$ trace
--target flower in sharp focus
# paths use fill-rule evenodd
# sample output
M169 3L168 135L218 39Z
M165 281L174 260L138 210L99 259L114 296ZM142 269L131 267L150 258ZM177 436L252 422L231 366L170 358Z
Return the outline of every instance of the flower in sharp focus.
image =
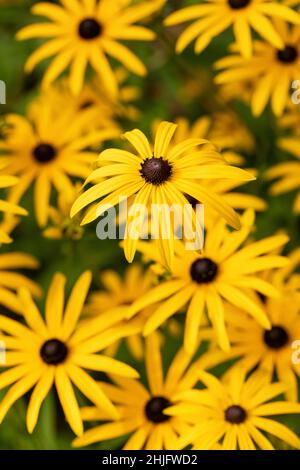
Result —
M20 287L26 287L35 297L40 297L42 293L40 287L26 275L15 271L16 269L25 270L34 270L39 268L39 263L36 258L28 254L20 252L12 252L8 253L4 253L0 254L0 305L16 313L22 314L22 306L17 293Z
M97 290L91 293L85 308L85 313L89 316L105 318L106 312L115 307L124 307L124 316L119 325L124 325L129 323L133 320L126 320L128 308L134 301L147 292L153 287L155 279L154 273L150 270L145 271L139 264L133 264L126 268L123 278L116 271L110 270L101 272L100 279L101 284L105 287L105 290ZM150 313L151 307L141 312L137 319L140 327L140 332L131 336L125 338L126 343L133 357L140 360L143 356L143 342L140 333ZM119 346L120 342L115 342L107 351L110 355L114 355Z
M96 159L97 153L88 150L91 145L100 145L104 140L111 139L119 135L119 130L114 126L102 129L83 135L82 126L85 121L85 116L75 115L67 110L58 114L57 109L53 109L49 102L39 103L34 103L29 109L27 118L19 115L11 114L6 116L7 130L4 138L0 143L0 148L3 152L2 159L9 164L5 169L9 175L21 176L19 182L10 189L8 197L9 202L17 203L34 181L34 200L36 217L39 225L44 226L48 220L51 191L53 186L59 192L72 195L73 189L71 178L84 179L89 175L93 163Z
M241 169L228 165L222 156L210 146L208 149L198 149L202 144L210 144L207 140L199 138L193 138L185 140L174 146L169 147L177 126L168 122L163 122L159 125L153 147L145 136L138 128L123 135L132 145L136 149L136 153L115 149L108 149L102 152L98 159L100 168L91 173L86 182L92 182L100 178L105 178L102 182L95 184L81 195L74 204L71 211L71 216L76 215L79 211L91 205L81 223L85 224L94 220L107 210L107 205L117 205L122 198L129 198L135 195L131 206L142 206L146 208L154 204L164 208L169 207L175 204L181 209L189 203L185 195L193 197L209 207L213 207L229 224L238 229L240 225L239 218L232 208L202 183L209 179L230 179L242 181L249 181L255 179L252 175ZM160 223L158 237L161 241L161 253L166 265L171 266L173 261L174 247L174 228L163 210L163 216L159 218ZM129 262L133 261L138 241L138 236L131 236L132 217L128 217L124 245L125 256ZM95 204L98 199L99 203Z
M247 239L254 222L254 213L250 210L243 215L242 228L237 232L229 232L224 223L220 221L207 231L204 248L200 253L186 250L181 242L177 241L174 267L168 280L151 290L134 303L130 310L131 316L149 305L159 302L158 306L151 315L144 328L144 335L148 335L163 324L166 320L178 312L187 310L186 317L184 339L184 346L187 351L193 353L198 343L199 330L205 310L216 333L218 342L222 349L229 351L230 346L226 328L226 313L224 309L224 300L244 310L266 329L270 329L270 322L263 308L252 299L251 292L256 291L267 296L278 296L278 290L270 283L260 278L258 274L267 269L286 266L288 262L287 258L271 253L276 249L283 246L289 239L284 235L280 235L267 238L241 246ZM157 253L152 244L140 241L139 250L146 254L148 260L157 261Z
M80 276L73 288L65 308L64 307L64 289L66 277L59 273L55 275L47 294L44 320L32 299L28 290L24 288L20 290L20 300L22 304L22 313L27 325L4 316L0 315L0 338L6 346L6 362L0 366L8 369L0 373L0 389L9 388L0 403L0 422L2 422L8 411L18 399L32 389L26 419L28 432L32 432L36 426L41 405L54 384L66 418L75 435L82 435L83 425L73 385L94 404L105 410L110 417L117 418L118 414L113 404L95 381L84 369L95 371L115 373L122 376L134 378L138 376L134 369L123 363L98 353L121 336L134 330L118 328L117 332L112 327L119 319L119 312L113 309L105 321L91 320L80 325L78 322L91 281L91 273L87 271Z
M234 34L240 53L245 57L249 58L252 54L253 43L251 29L255 30L261 37L278 49L284 49L284 42L276 30L273 24L274 20L280 18L295 24L300 24L300 15L287 6L267 0L206 0L208 1L187 7L173 13L165 20L165 25L170 26L175 25L196 19L180 36L176 45L176 50L179 54L195 39L195 53L201 53L211 42L218 35L232 26Z
M272 416L300 413L300 404L283 401L270 401L282 394L287 388L287 384L277 383L271 384L261 371L255 372L247 378L242 368L236 368L223 381L205 372L199 372L199 378L207 388L203 390L190 390L179 393L176 398L180 402L165 412L171 416L181 416L192 425L190 432L184 432L178 444L181 449L189 444L193 444L193 449L209 450L217 443L221 443L223 450L253 450L257 449L268 450L273 450L273 446L266 434L271 435L287 443L294 448L300 448L300 440L295 433L286 426L275 420Z
M123 448L125 450L139 450L143 449L152 450L173 450L177 448L178 436L188 428L184 420L179 419L175 416L169 417L163 412L173 403L173 396L180 391L189 387L190 379L188 369L191 358L182 349L177 353L168 369L164 378L163 368L158 336L154 334L146 338L145 363L148 386L146 388L140 381L129 379L122 379L112 376L112 384L105 383L101 385L116 407L120 416L120 421L113 422L98 408L87 407L82 409L82 418L87 421L105 421L99 425L88 430L80 437L75 439L73 443L76 447L86 446L96 442L100 442L118 437L125 437L130 434Z
M270 100L273 112L277 116L281 116L285 108L289 105L290 99L290 90L292 82L298 78L300 73L300 49L299 45L300 31L299 25L290 29L285 22L276 21L276 29L282 40L284 46L280 48L261 41L254 42L254 50L253 57L246 59L236 54L230 55L216 62L216 69L224 69L219 73L215 79L217 84L223 84L247 81L251 78L252 80L251 106L253 114L257 116L261 114Z
M86 70L89 64L99 76L112 96L116 97L118 93L117 80L108 60L107 55L119 61L132 72L139 75L145 75L147 69L134 53L120 42L120 40L152 41L156 35L150 30L142 26L133 24L150 16L161 8L166 0L157 0L145 1L137 5L131 5L132 1L124 3L113 0L61 0L59 6L48 3L38 3L31 8L34 14L46 17L49 21L42 23L37 23L24 27L17 35L17 39L22 40L37 38L48 38L47 42L35 51L29 58L25 66L26 72L31 72L37 64L48 57L55 56L44 77L43 84L48 87L65 69L70 67L69 82L70 88L74 94L78 94L82 89Z

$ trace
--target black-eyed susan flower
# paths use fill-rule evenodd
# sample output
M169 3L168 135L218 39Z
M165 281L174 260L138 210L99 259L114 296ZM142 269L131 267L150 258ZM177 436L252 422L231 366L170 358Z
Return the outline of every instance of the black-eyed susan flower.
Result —
M279 163L267 170L266 174L266 178L272 182L270 189L271 195L275 196L297 190L296 198L294 202L293 209L296 214L300 214L300 194L299 190L300 186L300 150L299 152L300 137L296 133L289 136L278 138L278 144L279 148L293 155L297 160L295 161L287 161Z
M14 271L16 270L34 270L39 268L39 262L34 256L21 252L11 252L9 253L4 253L0 254L0 304L13 312L21 314L22 312L22 305L17 294L20 287L27 287L33 296L40 297L41 295L41 290L39 286L27 276L21 272Z
M263 308L253 300L250 293L256 291L267 296L274 296L279 295L277 289L266 281L260 278L259 273L267 269L286 266L288 262L287 258L271 253L276 249L284 245L288 239L285 235L278 235L260 240L243 246L253 226L254 216L252 211L247 211L243 217L242 228L237 232L229 232L222 220L207 231L204 248L201 252L186 250L183 244L177 240L175 254L174 267L169 278L136 301L130 309L132 315L151 304L160 302L158 306L147 321L143 331L146 336L159 327L169 318L177 312L186 311L184 346L188 352L193 352L197 344L200 327L205 310L216 332L218 342L222 349L229 350L230 346L225 324L226 320L226 313L224 309L224 300L240 308L248 313L260 324L266 329L270 329L270 322ZM147 259L157 262L159 258L154 246L150 243L140 241L139 250L146 254Z
M179 54L196 38L195 51L198 53L202 52L211 42L218 35L232 26L235 37L239 50L243 56L249 58L252 54L252 36L251 29L255 30L261 37L278 49L284 49L284 42L274 27L273 20L279 18L298 25L300 22L299 14L285 5L267 0L207 0L206 2L197 4L172 13L165 21L166 26L175 25L196 19L180 36L176 45L176 50Z
M217 84L224 84L252 79L251 107L254 115L257 116L262 113L270 100L272 110L276 116L281 116L284 110L289 104L291 99L290 92L292 82L299 77L300 69L300 49L299 45L300 31L300 26L289 28L285 22L276 21L276 29L281 38L284 45L282 49L262 41L256 41L254 44L254 50L253 57L249 59L245 59L237 54L230 55L218 61L215 66L219 69L224 69L217 76L215 80Z
M263 328L256 322L241 310L230 306L226 309L228 325L228 334L232 347L228 355L218 353L217 350L211 351L210 361L208 362L211 367L228 359L238 358L237 366L242 366L247 370L252 370L257 367L264 371L264 375L272 377L275 372L279 381L287 385L285 392L288 399L292 401L298 401L298 391L297 378L300 374L300 365L292 362L293 350L292 344L300 339L300 326L299 305L286 297L278 299L270 299L266 300L265 310L271 323L271 329L267 330Z
M88 407L82 409L82 418L87 421L103 421L100 425L87 430L81 437L75 439L73 443L75 447L86 446L96 442L100 442L122 436L125 442L123 450L139 450L143 449L152 450L173 450L177 448L178 437L188 428L184 420L179 419L175 416L169 417L165 414L165 410L174 403L172 397L188 387L190 378L187 370L191 359L183 350L178 350L164 378L163 368L158 336L154 334L148 337L146 342L145 361L147 379L148 383L145 387L141 381L112 377L112 383L101 383L101 387L116 406L120 416L120 420L114 422L98 408Z
M94 75L90 81L83 89L81 93L77 96L73 96L73 100L77 100L80 109L84 108L88 110L94 109L94 119L101 118L98 116L101 108L106 107L107 112L111 115L112 118L119 118L124 117L131 120L136 120L140 113L134 103L140 98L141 92L140 88L136 86L127 83L129 76L129 72L121 66L114 71L118 85L118 94L117 99L112 99L111 95L107 93L97 75ZM99 107L98 111L96 113L96 107Z
M0 142L0 147L4 154L1 156L8 165L5 170L8 174L20 176L20 181L11 188L8 198L9 202L18 202L34 181L34 200L36 217L39 225L44 226L48 220L51 191L53 187L59 192L72 195L73 189L71 178L84 179L89 175L92 165L96 158L97 153L88 150L91 145L100 145L104 140L113 138L119 135L119 130L114 126L102 129L83 135L82 125L85 121L85 116L75 115L71 112L62 110L59 114L56 109L51 107L49 102L43 103L38 102L29 107L28 117L12 114L6 116L7 129L4 140Z
M211 449L215 444L220 443L223 450L253 450L257 449L272 450L273 446L268 435L274 436L295 448L300 448L300 440L295 433L286 426L275 420L272 416L300 413L300 404L283 401L272 401L286 390L287 385L280 383L270 383L264 374L259 371L246 378L243 368L236 368L222 381L210 374L199 371L199 378L207 388L203 390L192 390L180 392L176 398L181 402L165 411L170 416L181 416L192 424L192 428L182 436L178 444L181 449L191 443L194 449L205 450Z
M125 3L113 0L61 0L59 6L48 3L38 3L32 7L32 12L37 15L46 17L49 21L42 23L36 23L25 27L18 33L17 38L23 40L34 38L45 38L49 40L34 52L27 61L25 68L27 72L31 72L38 63L47 58L55 56L44 77L43 84L48 87L65 69L70 67L69 82L72 91L75 95L81 91L84 81L86 69L89 64L101 78L111 96L117 97L118 91L117 81L106 55L119 61L132 72L143 76L147 72L144 65L133 52L121 43L120 40L152 41L156 35L150 30L135 23L145 19L160 9L166 0L145 1L135 6L132 1Z
M105 290L98 290L91 293L88 300L85 310L86 314L90 316L104 318L111 309L117 307L124 307L124 316L119 325L124 325L130 322L127 318L128 307L142 295L149 291L154 284L156 277L151 270L144 271L141 265L133 264L126 268L124 276L120 276L116 271L108 270L100 273L100 283L104 286ZM142 311L137 319L140 326L140 332L131 336L125 338L126 343L132 355L136 359L141 359L143 356L143 342L140 334L147 319L153 309L151 306ZM106 352L113 356L119 347L120 342L115 342Z
M41 315L30 295L28 290L24 288L20 290L20 300L22 304L22 311L27 325L4 316L0 316L1 339L6 348L6 360L2 367L9 368L0 374L0 390L9 387L0 404L0 423L14 403L28 391L33 389L27 410L27 428L29 432L33 431L37 422L41 405L54 384L66 418L75 435L81 435L83 431L82 420L73 385L94 404L105 410L109 416L117 418L118 414L113 404L102 389L84 369L115 373L122 376L135 378L139 375L127 365L98 353L129 330L120 328L117 331L110 327L119 319L119 312L113 309L105 322L100 322L96 319L77 325L91 281L91 273L87 271L80 276L73 288L65 308L64 307L64 288L66 277L59 273L55 275L48 291L45 307L45 320Z
M240 228L239 217L230 206L202 183L209 179L231 179L241 181L247 181L255 179L252 175L241 169L228 165L219 153L210 146L202 149L198 146L210 144L207 140L199 138L193 138L182 141L169 149L170 143L177 126L169 122L162 122L158 128L153 147L145 136L138 128L124 134L125 139L129 141L135 149L136 153L115 149L107 149L100 154L98 161L100 168L91 173L86 182L87 183L103 178L102 182L95 184L81 195L74 204L71 211L72 217L91 204L81 223L85 224L94 220L107 210L107 205L116 206L122 198L129 198L135 195L131 206L141 206L146 208L154 204L163 208L169 208L176 203L180 208L189 203L185 195L193 197L209 207L213 207L222 216L235 228ZM161 252L166 264L171 266L173 261L174 229L166 213L162 211L157 236L161 241ZM127 260L131 262L135 254L138 241L136 234L132 235L130 231L134 217L127 217L127 226L125 230L125 236L124 249Z
M298 389L297 378L300 374L300 365L293 361L293 344L300 339L300 275L292 271L300 264L300 249L289 254L290 265L284 268L265 273L268 280L280 290L280 298L263 298L263 307L271 323L271 329L267 330L263 328L241 310L228 304L225 308L228 327L228 334L232 346L229 353L222 353L217 347L212 347L206 358L206 364L212 367L229 359L238 358L236 365L241 366L248 371L258 367L263 370L265 375L269 375L271 381L274 373L277 375L279 381L287 385L286 396L289 401L298 401Z

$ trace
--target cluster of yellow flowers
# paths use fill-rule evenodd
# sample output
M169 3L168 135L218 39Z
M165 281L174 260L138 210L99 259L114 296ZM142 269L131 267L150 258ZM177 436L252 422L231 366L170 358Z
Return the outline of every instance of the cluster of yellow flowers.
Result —
M0 201L0 210L4 213L0 227L0 243L13 245L12 233L28 213L25 193L33 186L35 219L45 238L80 240L85 236L85 227L126 196L129 210L135 205L196 206L200 201L205 207L205 235L203 248L189 251L164 211L159 217L157 238L150 241L130 236L131 215L117 222L125 225L125 238L121 245L130 264L138 252L139 259L122 274L111 269L100 272L101 290L91 290L92 272L81 273L65 303L66 276L56 272L47 293L43 315L32 298L43 296L39 285L16 269L38 269L39 263L33 256L13 250L0 254L0 302L5 313L0 315L0 339L7 348L0 378L0 389L8 389L0 402L0 423L18 399L29 392L26 422L29 434L34 431L44 399L54 386L66 420L76 436L73 445L79 447L121 437L125 449L216 449L231 450L274 449L280 440L295 448L300 448L300 439L294 431L276 419L276 415L300 414L297 379L300 375L300 359L293 348L300 346L300 274L296 274L300 259L300 248L286 254L285 247L290 238L281 231L263 239L255 240L255 213L268 209L265 199L236 189L257 177L255 168L241 169L245 162L243 154L254 152L256 141L230 105L237 97L251 107L255 119L270 102L279 129L289 134L279 138L277 147L300 159L299 111L290 101L291 82L300 78L300 15L291 3L265 0L204 0L169 13L167 0L61 0L57 3L35 3L31 13L47 18L45 22L35 22L18 31L17 40L46 39L27 60L25 70L30 73L41 61L53 57L43 76L41 90L28 107L26 116L11 114L5 115L0 142L0 186L5 189L6 198ZM143 113L138 109L139 87L127 83L131 73L144 77L147 68L123 41L154 41L157 35L151 29L152 17L161 15L161 26L173 40L174 57L195 40L195 53L201 53L223 32L231 27L236 41L229 46L229 55L216 61L215 98L223 106L191 123L182 113L171 122L154 120L152 140L139 129L123 132L124 144L120 145L123 118L139 123ZM272 181L270 192L275 195L300 188L300 161L281 163L267 170L266 178ZM178 351L167 366L162 362L171 336L176 340ZM131 366L115 358L124 341L131 355ZM212 368L231 361L220 379ZM190 226L198 228L194 210L190 212ZM295 200L294 212L300 214L300 191ZM138 375L142 363L145 367L147 384ZM201 87L201 83L189 84L187 94ZM79 404L77 390L87 399ZM191 22L187 27L179 30L177 24ZM111 149L110 141L119 142Z

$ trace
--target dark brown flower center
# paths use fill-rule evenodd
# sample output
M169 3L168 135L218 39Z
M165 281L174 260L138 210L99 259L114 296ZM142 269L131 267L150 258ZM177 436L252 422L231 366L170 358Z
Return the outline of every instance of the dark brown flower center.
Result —
M250 4L251 0L228 0L228 2L229 6L233 9L241 9L246 7Z
M141 167L140 173L145 180L149 183L156 185L160 185L169 179L172 174L172 168L170 164L165 160L161 157L157 158L157 157L146 158Z
M273 327L269 330L265 330L264 335L264 341L267 346L272 349L280 349L287 345L289 341L289 336L287 332L283 327L279 326L271 326Z
M247 413L245 409L238 405L233 405L226 409L225 414L225 420L232 424L239 424L243 423L246 419L247 417Z
M92 106L94 105L92 104L94 104L92 100L86 100L88 101L84 101L80 106L80 110L84 110Z
M33 151L33 155L36 160L40 163L47 163L51 161L56 157L57 153L56 149L51 145L46 143L42 143L35 147Z
M204 283L208 283L212 282L215 278L218 272L218 267L215 262L208 258L199 258L191 264L190 274L193 280L199 284Z
M80 22L78 31L81 38L87 40L91 40L96 38L100 36L102 32L102 26L98 21L93 18L86 18Z
M147 402L145 409L145 413L148 420L154 423L161 423L169 420L170 416L165 415L163 412L167 407L171 406L171 404L167 398L161 396L157 396L152 398Z
M68 354L68 349L66 345L61 341L57 339L50 339L45 342L42 346L40 352L41 357L44 362L50 365L57 365L64 362Z
M296 48L295 47L290 45L286 45L284 49L280 50L277 51L277 58L280 62L285 63L292 63L296 60L298 56L298 52Z

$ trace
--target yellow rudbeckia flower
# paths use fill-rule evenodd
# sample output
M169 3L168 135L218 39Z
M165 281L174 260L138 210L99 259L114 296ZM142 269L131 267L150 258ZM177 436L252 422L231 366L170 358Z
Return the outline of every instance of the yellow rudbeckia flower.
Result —
M205 356L205 366L210 368L228 360L239 359L236 363L237 367L241 366L248 371L258 367L271 379L276 372L279 381L287 385L286 396L289 401L298 401L298 387L297 378L300 374L299 353L298 354L300 334L300 274L293 272L300 263L300 248L289 254L290 265L282 269L268 271L264 277L280 290L280 298L267 298L263 296L261 305L271 322L271 329L266 330L240 309L229 305L225 306L228 329L228 335L232 346L229 353L224 353L212 342L209 353ZM211 340L212 336L210 330L203 333ZM293 360L293 353L296 358Z
M284 44L282 39L274 27L273 20L277 18L296 24L300 24L300 15L287 6L279 3L268 0L208 0L198 4L187 7L173 13L165 20L165 25L170 26L179 24L192 20L196 20L180 36L177 42L176 49L178 53L182 52L187 46L191 42L196 39L195 50L198 54L205 49L215 37L232 26L235 37L240 53L245 57L249 58L252 54L252 29L258 33L261 37L278 49L284 49Z
M254 222L254 216L252 211L247 211L243 217L242 228L237 232L229 232L224 223L220 221L207 231L204 248L201 253L186 250L181 242L177 241L176 248L174 266L169 278L136 301L130 309L131 315L152 304L160 302L146 323L143 332L146 336L159 327L169 318L178 312L183 311L187 308L184 339L184 346L187 351L193 353L198 343L199 330L205 310L217 334L218 342L222 349L229 350L230 346L225 324L226 320L226 313L224 309L224 300L239 307L248 313L260 324L266 329L270 329L270 322L263 308L251 298L251 292L256 291L268 296L278 296L278 290L268 282L261 279L258 274L267 269L286 266L289 261L284 257L271 254L274 250L284 245L289 239L284 235L279 235L260 240L241 247L248 237ZM155 244L140 241L139 250L146 255L147 260L158 262L159 258Z
M191 358L182 349L177 352L164 378L162 359L158 336L154 334L147 338L145 349L145 363L148 386L146 388L140 381L129 379L121 379L111 375L112 383L101 383L101 386L114 403L120 415L120 420L112 422L110 418L98 408L88 407L82 409L82 416L85 421L106 421L88 430L80 437L75 439L73 446L79 447L123 436L125 443L123 449L128 450L173 450L177 448L178 435L189 429L185 421L174 416L170 418L165 414L165 410L174 403L173 398L180 391L190 388L190 383L194 382L195 371L189 372L189 365ZM130 435L125 442L125 437Z
M210 450L219 442L223 450L274 450L273 446L266 434L270 434L296 448L300 448L300 440L297 435L286 426L275 420L272 416L300 413L300 404L283 401L271 401L287 389L287 384L277 383L270 384L263 372L255 372L247 379L242 367L231 371L223 381L205 372L199 371L199 378L206 388L202 390L190 390L179 393L176 398L180 402L165 412L170 416L180 416L191 423L191 428L189 432L185 431L178 444L181 449L192 443L193 449L204 450Z
M36 102L30 107L27 118L14 114L6 115L5 119L8 127L3 140L0 144L0 149L4 151L0 158L8 164L5 170L8 174L20 176L19 182L11 188L8 198L8 202L18 202L34 181L34 193L35 213L39 225L44 226L48 220L49 212L49 202L53 186L57 191L71 195L73 190L71 178L85 179L90 172L91 167L98 154L87 150L93 145L100 145L103 141L119 136L119 131L115 125L83 135L82 127L85 123L85 115L75 114L69 110L60 110L60 115L56 108L51 106L49 102Z
M118 99L112 99L103 86L97 75L94 75L89 81L85 83L81 91L78 95L73 95L68 86L67 79L63 79L59 80L46 89L41 91L40 102L50 103L56 109L58 114L63 110L70 109L75 115L78 113L82 116L86 116L86 123L82 126L86 132L91 132L91 130L111 127L114 125L114 121L123 116L130 119L136 119L139 114L138 110L133 103L140 97L140 88L126 84L125 81L128 76L127 71L120 68L115 71L119 86L119 92Z
M125 139L129 141L135 149L136 153L115 149L107 149L100 154L98 161L100 167L89 175L86 184L104 178L102 182L95 184L81 195L74 204L71 211L71 217L91 204L82 222L84 225L94 220L107 210L107 205L117 205L120 199L135 196L132 200L134 205L141 205L146 208L153 203L165 208L177 204L180 208L189 203L184 195L189 195L212 207L236 229L240 227L239 217L230 206L202 183L209 179L231 179L237 181L249 181L255 179L252 175L241 169L227 165L224 159L211 145L207 148L199 149L202 144L210 144L207 140L199 138L190 138L170 147L170 143L176 130L176 125L169 122L162 122L157 130L153 147L144 134L137 129L124 134ZM160 224L158 237L161 241L161 250L162 256L168 266L172 265L174 249L174 230L164 213L160 220ZM133 259L136 251L138 240L137 236L132 236L129 230L131 222L127 217L126 237L124 243L125 256L130 263ZM97 200L101 201L95 204Z
M252 370L258 366L265 374L271 378L275 372L282 383L286 384L286 395L289 400L294 401L298 401L298 390L297 379L300 375L300 364L292 362L292 357L294 350L292 346L295 341L299 341L300 335L300 325L299 306L289 299L281 297L280 299L267 299L265 305L265 311L271 323L271 329L267 330L260 325L247 315L240 309L231 306L225 307L228 329L227 327L228 334L232 347L228 354L222 353L216 349L211 351L206 363L209 368L231 359L238 359L237 366L241 366L248 370Z
M217 84L224 84L242 81L252 80L251 106L253 114L257 116L261 114L270 100L271 108L276 116L281 116L284 110L289 104L291 100L290 91L292 82L298 78L300 73L300 49L299 45L300 31L300 26L289 29L286 23L277 21L276 25L276 29L281 38L284 45L282 49L261 41L254 42L254 50L253 57L249 59L245 59L237 54L231 55L220 60L216 64L216 69L224 69L219 73L215 79Z
M36 426L41 405L54 384L66 418L75 434L82 435L83 426L73 384L90 400L113 418L117 418L118 414L113 404L106 394L90 375L83 369L114 373L126 377L135 378L139 375L129 366L113 359L97 353L124 335L134 332L133 328L121 328L117 331L110 327L119 319L119 311L112 310L106 321L100 323L97 319L80 324L78 322L91 281L91 273L87 271L81 275L74 286L67 303L64 308L64 289L66 277L59 273L55 275L47 294L44 320L32 299L28 290L24 288L20 290L20 300L22 304L22 311L27 325L4 316L0 315L0 338L6 348L6 362L0 366L8 369L0 373L0 389L10 387L0 403L0 423L14 403L29 390L33 389L29 402L26 419L28 432L32 432Z
M51 21L43 23L37 23L25 27L17 35L18 40L24 40L34 38L45 38L50 39L32 54L25 65L26 72L31 72L36 65L48 57L55 56L44 77L43 84L48 87L66 68L70 67L69 84L73 93L78 94L83 86L87 66L91 65L105 85L109 93L115 98L118 93L117 80L106 56L106 54L119 61L132 72L142 76L146 74L146 69L143 63L125 46L118 41L123 40L152 41L156 36L150 29L134 24L150 16L161 8L166 0L157 0L145 1L137 5L131 5L132 1L121 2L117 0L60 0L60 5L54 5L50 3L38 3L32 7L32 12L37 15L44 16Z

